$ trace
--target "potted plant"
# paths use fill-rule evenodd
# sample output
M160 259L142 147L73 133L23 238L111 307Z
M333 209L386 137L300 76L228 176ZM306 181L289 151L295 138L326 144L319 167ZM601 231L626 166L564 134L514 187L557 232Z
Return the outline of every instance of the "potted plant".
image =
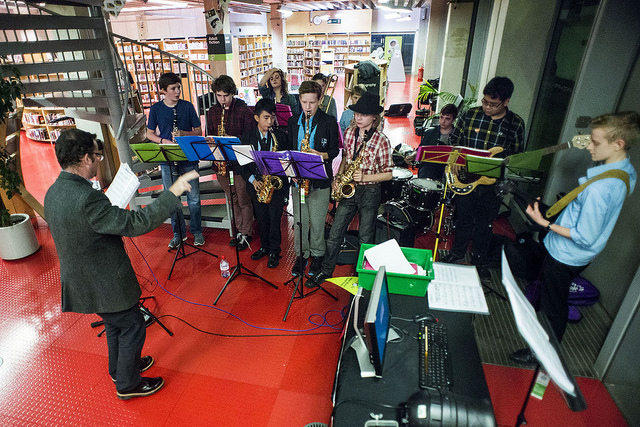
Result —
M418 95L416 99L418 106L428 105L430 114L421 121L422 127L430 127L429 123L435 118L439 116L439 113L435 111L437 101L441 100L441 106L451 103L455 104L459 108L458 117L462 116L470 108L476 103L477 89L477 85L473 85L467 82L471 93L469 97L461 99L459 95L453 93L438 90L439 79L426 81L420 86Z
M29 216L21 213L11 214L4 202L0 198L0 249L0 258L7 260L23 258L37 251L39 245ZM20 74L17 68L12 64L8 64L4 56L0 60L0 118L0 128L6 129L6 118L8 114L14 111L14 101L21 96L22 85L19 78ZM22 183L20 175L16 170L15 157L5 150L6 132L0 129L0 177L0 188L6 196L6 200L10 200L15 195L20 195L20 187Z

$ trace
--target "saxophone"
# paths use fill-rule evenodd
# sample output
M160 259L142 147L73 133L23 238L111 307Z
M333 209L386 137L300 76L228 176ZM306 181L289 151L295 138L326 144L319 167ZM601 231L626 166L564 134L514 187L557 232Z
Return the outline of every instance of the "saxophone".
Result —
M305 111L305 133L303 138L300 143L301 147L300 152L309 152L310 148L310 133L309 116ZM309 179L303 179L300 186L303 194L308 195L309 189Z
M279 190L283 187L283 183L279 176L273 175L264 175L262 178L262 185L261 189L257 195L257 199L259 203L263 203L267 204L271 202L272 197L275 190ZM278 142L274 132L271 133L273 140L273 146L271 151L278 151Z
M226 133L224 125L225 115L225 104L221 104L222 108L221 122L218 126L218 136L226 136ZM215 161L216 167L217 165L218 175L223 176L227 176L226 161Z
M338 186L336 190L332 190L331 197L334 201L339 201L345 198L351 198L355 193L355 184L352 182L354 173L357 171L364 157L365 149L363 145L357 158L352 161L344 172L336 177ZM360 137L362 144L366 144L369 138Z

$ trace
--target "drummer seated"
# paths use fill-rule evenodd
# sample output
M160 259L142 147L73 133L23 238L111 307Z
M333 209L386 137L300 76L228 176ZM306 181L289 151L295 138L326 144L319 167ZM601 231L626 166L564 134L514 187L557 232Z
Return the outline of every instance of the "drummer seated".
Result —
M453 104L447 104L441 109L439 117L439 125L426 130L421 140L420 146L445 145L449 145L449 138L453 128L453 124L458 114L458 108ZM427 162L422 162L418 171L418 177L439 180L443 179L446 164ZM405 157L405 161L409 164L415 162L416 153L414 152L409 156Z

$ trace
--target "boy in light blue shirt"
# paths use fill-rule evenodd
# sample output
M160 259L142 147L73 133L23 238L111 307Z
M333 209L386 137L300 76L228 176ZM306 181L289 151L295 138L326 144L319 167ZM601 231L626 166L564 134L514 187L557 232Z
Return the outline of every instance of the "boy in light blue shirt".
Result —
M579 180L580 184L605 172L616 169L623 172L622 178L612 177L601 179L590 184L569 203L554 223L546 219L541 213L537 202L527 208L527 213L535 223L548 230L544 243L546 254L541 266L541 277L542 285L540 308L546 315L558 340L561 341L567 326L569 289L572 281L604 248L617 220L627 195L633 191L637 178L637 174L628 157L628 149L640 139L640 115L635 112L618 112L595 117L591 122L591 143L587 148L597 165L587 170L587 175ZM530 349L522 349L512 354L510 358L518 363L529 364L533 363L534 359Z

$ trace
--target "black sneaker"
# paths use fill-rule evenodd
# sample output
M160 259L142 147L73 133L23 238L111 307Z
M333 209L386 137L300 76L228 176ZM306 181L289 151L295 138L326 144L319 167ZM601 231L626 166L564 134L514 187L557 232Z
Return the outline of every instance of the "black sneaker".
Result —
M295 261L292 268L291 272L292 276L296 277L304 273L307 263L308 259L303 257L304 256L298 256Z
M241 233L237 233L236 237L231 238L230 242L229 240L229 245L230 247L234 247L237 246L239 239L241 235Z
M315 276L311 277L306 281L305 286L308 288L315 288L322 284L323 283L329 278L331 278L331 276L321 271L319 271Z
M251 236L240 234L240 236L237 241L237 250L242 251L250 247Z
M313 259L309 269L308 275L310 276L314 276L320 272L324 258L324 256L320 256L316 257L313 257Z
M537 359L530 348L524 348L515 352L510 355L510 359L514 362L523 365L533 365L537 363Z
M126 400L137 397L141 397L148 396L155 393L161 389L164 385L164 381L162 377L151 378L143 377L139 385L133 389L127 391L117 392L117 397L122 400Z

